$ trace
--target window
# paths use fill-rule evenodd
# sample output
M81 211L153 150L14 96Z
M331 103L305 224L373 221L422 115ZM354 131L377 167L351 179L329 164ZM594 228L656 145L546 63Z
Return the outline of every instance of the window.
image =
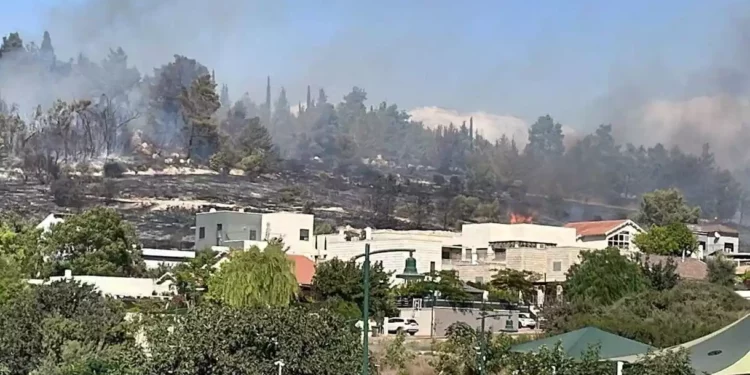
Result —
M435 272L436 264L433 260L431 263L430 261L430 273Z
M254 241L258 240L257 239L257 231L255 230L249 230L249 240Z
M505 323L505 328L506 330L510 330L512 331L516 329L514 329L513 320L511 319L507 319Z
M494 251L494 260L497 261L506 261L507 249L503 248L496 248L498 249L493 249Z
M475 282L480 284L483 283L483 277L476 277L475 280Z
M561 268L561 263L560 261L557 261L553 262L553 272L560 272L562 267Z
M612 247L617 248L623 250L628 250L630 247L630 235L628 231L624 231L611 236L608 240L608 247Z
M217 232L222 231L223 227L223 224L220 223L216 225L216 228Z
M310 233L309 229L300 229L300 235L299 237L300 241L309 241L310 236L309 233Z
M724 252L731 253L735 252L734 251L734 244L732 243L725 243L724 246Z
M400 318L391 318L387 321L390 323L400 323L404 322L404 319Z
M472 249L466 249L465 252L465 260L467 261L471 261L472 259Z
M200 227L199 230L199 239L204 239L205 237L205 227Z
M488 254L487 248L480 248L476 249L477 256L477 260L480 261L486 261L487 259L487 252Z

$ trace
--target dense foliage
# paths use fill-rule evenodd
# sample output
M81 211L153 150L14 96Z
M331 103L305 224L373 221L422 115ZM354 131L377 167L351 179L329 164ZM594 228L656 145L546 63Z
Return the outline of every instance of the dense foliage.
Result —
M132 225L125 221L115 210L102 208L96 208L68 217L62 222L54 225L51 231L43 236L43 241L49 249L48 253L54 260L53 274L60 275L67 269L78 275L117 276L137 276L145 274L145 265L142 259L135 230Z
M282 373L301 375L341 375L358 373L361 362L361 347L358 331L346 323L343 318L327 310L313 311L298 307L256 309L221 307L206 305L190 311L185 315L167 318L148 332L151 355L151 374L206 374L223 375L246 374L277 374L275 362L281 360L285 365Z
M342 306L341 302L355 304L359 309L359 315L362 311L364 294L362 265L352 260L346 261L336 258L319 264L314 275L312 288L315 299ZM391 289L391 273L385 271L381 262L374 262L370 268L370 315L374 320L379 321L388 316L395 316L398 312L395 306L394 295Z
M655 225L649 228L647 232L636 234L632 242L644 253L652 254L678 256L690 256L699 247L695 236L689 228L683 223L676 222L663 226Z
M0 257L16 265L17 269L24 277L37 278L63 275L65 270L71 270L74 275L118 276L141 276L145 274L145 267L134 228L114 210L98 207L65 218L63 222L55 224L45 233L22 221L0 221Z
M294 262L287 257L280 244L270 244L261 251L257 246L245 251L241 250L230 252L226 261L217 264L218 270L208 281L209 292L207 297L227 305L235 307L277 307L288 306L297 294L299 287L295 276Z
M564 289L566 299L575 302L585 301L602 305L608 305L629 294L641 292L647 288L648 281L644 276L640 266L634 262L621 255L618 249L610 248L606 250L582 252L581 257L581 262L570 267Z
M137 366L143 359L143 352L135 347L133 337L128 334L124 323L125 312L121 305L110 299L102 297L90 286L64 281L30 289L10 300L0 304L0 364L11 374L26 375L37 369L39 374L83 374L88 372L63 372L66 367L73 366L80 368L94 366L94 362L108 361L120 357L116 362L117 367ZM130 360L123 361L121 355L128 355Z
M674 261L666 260L652 261L648 254L632 260L613 249L584 253L582 263L570 269L565 287L565 301L545 310L548 334L558 334L589 326L595 327L657 347L668 347L701 337L732 323L750 311L750 303L735 293L728 279L734 280L734 271L718 272L711 282L683 280L676 274L677 265ZM718 270L723 268L717 264Z

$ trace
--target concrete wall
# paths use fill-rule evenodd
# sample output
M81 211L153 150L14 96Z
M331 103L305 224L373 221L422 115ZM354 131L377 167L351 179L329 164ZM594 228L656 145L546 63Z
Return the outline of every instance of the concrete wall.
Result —
M434 311L434 320L432 316L433 309L429 308L425 308L421 310L405 309L400 309L400 317L409 318L413 318L418 322L420 329L415 336L429 337L431 321L434 323L434 335L437 337L445 336L447 328L452 324L458 322L464 322L477 329L481 328L480 309L456 309L448 307L436 307ZM509 320L510 329L515 332L518 328L518 311L498 310L488 312L492 315L497 314L505 314L505 316L486 318L485 322L485 330L495 332L506 331L506 325Z
M278 238L282 239L285 245L289 247L289 254L301 255L312 258L317 252L314 247L313 229L314 223L314 216L307 214L289 213L281 212L275 213L263 214L262 219L262 236L259 240ZM306 231L306 240L302 239L302 231Z

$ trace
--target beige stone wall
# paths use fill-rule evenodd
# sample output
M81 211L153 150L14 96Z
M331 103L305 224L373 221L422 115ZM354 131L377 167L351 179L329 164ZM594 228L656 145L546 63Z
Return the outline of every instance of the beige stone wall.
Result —
M566 273L570 267L580 261L579 255L581 251L586 249L574 247L558 247L542 249L520 248L507 249L506 266L511 269L528 271L536 273L542 278L540 281L546 280L547 282L564 281Z
M461 280L475 282L480 281L485 282L489 282L492 276L498 272L498 270L505 268L505 262L480 262L473 264L470 262L453 262L452 264L443 266L443 269L449 269L457 271L458 275Z

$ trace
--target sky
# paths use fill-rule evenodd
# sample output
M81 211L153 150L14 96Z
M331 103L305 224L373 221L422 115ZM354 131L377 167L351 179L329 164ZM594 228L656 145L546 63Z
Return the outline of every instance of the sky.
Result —
M540 115L549 114L569 128L589 131L601 123L619 120L620 106L657 100L683 100L710 94L714 87L706 83L706 74L725 59L734 60L737 20L750 12L746 2L735 0L524 1L384 0L376 2L339 1L173 0L30 0L5 3L0 18L3 33L19 30L26 41L40 41L43 30L49 30L59 59L67 59L82 51L94 59L101 58L109 47L122 46L143 74L171 59L173 53L195 58L216 72L217 80L228 85L234 98L246 91L259 102L264 97L265 77L270 74L275 91L284 86L292 102L304 99L306 85L325 88L330 98L339 99L355 85L365 89L372 105L386 100L404 109L456 114L458 119L467 114L506 116L528 124Z

